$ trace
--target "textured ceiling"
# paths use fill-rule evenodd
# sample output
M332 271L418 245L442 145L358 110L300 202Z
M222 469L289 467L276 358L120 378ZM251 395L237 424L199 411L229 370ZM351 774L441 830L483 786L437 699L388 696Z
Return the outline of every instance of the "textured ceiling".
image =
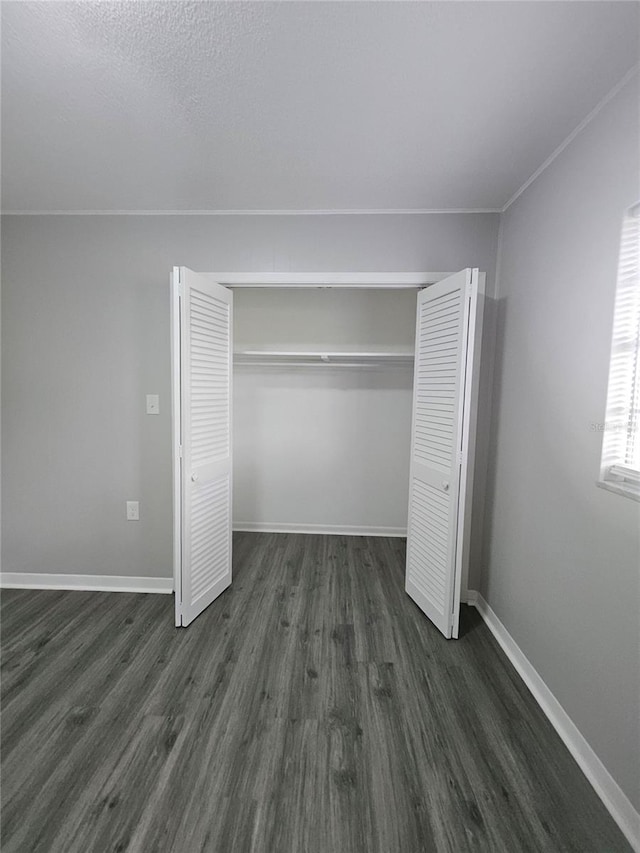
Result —
M436 209L494 209L502 206L638 59L639 4L632 2L134 2L6 2L2 4L2 80L3 206L5 210Z

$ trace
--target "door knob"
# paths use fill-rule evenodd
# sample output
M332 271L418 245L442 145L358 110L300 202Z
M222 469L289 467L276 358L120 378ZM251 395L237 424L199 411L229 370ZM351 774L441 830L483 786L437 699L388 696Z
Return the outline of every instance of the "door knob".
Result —
M197 473L193 473L191 476L191 480L194 482L198 480L198 475Z
M443 491L447 492L449 489L449 482L445 481L442 482L442 487Z

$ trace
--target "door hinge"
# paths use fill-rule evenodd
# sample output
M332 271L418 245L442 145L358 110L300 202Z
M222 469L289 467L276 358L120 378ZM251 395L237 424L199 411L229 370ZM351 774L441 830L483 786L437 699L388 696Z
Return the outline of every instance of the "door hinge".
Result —
M183 455L183 446L181 445L179 445L178 450L180 459Z
M460 449L457 453L457 463L460 467L461 466L463 461L463 453Z

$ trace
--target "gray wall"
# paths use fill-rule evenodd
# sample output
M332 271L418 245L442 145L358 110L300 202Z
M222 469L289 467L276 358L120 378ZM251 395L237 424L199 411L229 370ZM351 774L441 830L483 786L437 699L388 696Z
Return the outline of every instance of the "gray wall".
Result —
M638 78L612 100L504 215L501 235L493 461L490 465L487 551L481 590L492 608L636 807L640 806L639 640L640 504L597 487L602 437L589 426L604 421L620 229L623 213L640 195L638 176Z
M171 575L171 480L168 291L169 268L183 264L196 270L321 271L450 271L478 265L493 283L498 217L489 215L230 217L208 216L95 216L3 217L2 403L3 495L2 571L163 576ZM161 415L155 418L144 414L144 393L161 394ZM140 523L125 521L125 500L140 499ZM484 423L488 421L490 379L484 377ZM482 491L485 453L481 451L478 490Z

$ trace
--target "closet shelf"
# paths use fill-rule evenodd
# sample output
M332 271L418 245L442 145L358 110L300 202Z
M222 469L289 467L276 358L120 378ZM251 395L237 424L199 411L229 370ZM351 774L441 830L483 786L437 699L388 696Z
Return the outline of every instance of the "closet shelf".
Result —
M414 360L413 353L405 352L343 352L321 351L314 352L306 351L269 351L242 350L234 352L234 364L239 365L288 366L321 366L325 365L342 366L411 365Z

